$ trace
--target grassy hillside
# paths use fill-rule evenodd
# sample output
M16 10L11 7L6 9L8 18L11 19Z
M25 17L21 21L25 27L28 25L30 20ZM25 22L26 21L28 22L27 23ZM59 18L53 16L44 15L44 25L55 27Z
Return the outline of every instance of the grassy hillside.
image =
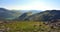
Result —
M27 20L32 20L35 21L33 20L44 21L49 21L57 19L60 19L60 10L47 10L39 13L37 13L26 18L24 19Z
M0 31L9 32L60 32L60 28L59 30L60 27L51 26L51 25L46 22L33 21L17 21L13 22L14 21L10 22L6 23L8 22L0 22Z

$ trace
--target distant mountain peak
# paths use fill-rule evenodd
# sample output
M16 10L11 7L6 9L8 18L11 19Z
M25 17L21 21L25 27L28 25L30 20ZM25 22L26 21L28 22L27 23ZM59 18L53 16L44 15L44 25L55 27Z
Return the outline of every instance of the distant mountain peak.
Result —
M0 8L1 10L5 10L5 8Z
M1 8L0 7L0 11L7 11L9 9Z

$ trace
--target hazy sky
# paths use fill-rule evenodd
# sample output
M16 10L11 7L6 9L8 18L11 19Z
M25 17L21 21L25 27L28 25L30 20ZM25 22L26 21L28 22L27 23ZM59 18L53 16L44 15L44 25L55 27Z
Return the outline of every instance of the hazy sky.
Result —
M56 9L60 9L60 0L0 0L0 8L2 7L5 8L10 9L14 9L17 10L15 9L20 10L18 9L23 10L45 10Z

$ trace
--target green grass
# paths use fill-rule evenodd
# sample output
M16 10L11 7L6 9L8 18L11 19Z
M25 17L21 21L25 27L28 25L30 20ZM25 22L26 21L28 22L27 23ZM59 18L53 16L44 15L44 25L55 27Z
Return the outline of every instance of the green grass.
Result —
M11 32L50 32L52 30L49 25L45 25L44 22L42 22L34 21L36 22L32 21L14 21L16 22L7 23L3 24L3 25L6 30L4 31ZM1 27L0 26L0 28L1 28Z
M12 32L12 31L16 32L17 31L22 31L20 30L28 32L29 31L35 31L36 30L38 32L39 29L39 32L42 28L46 30L47 28L48 30L48 26L44 27L46 26L42 23L44 22L37 22L29 21L31 22L26 21L22 22L14 22L7 24L6 23L6 27L12 28L9 30ZM44 26L39 26L39 25L43 25Z

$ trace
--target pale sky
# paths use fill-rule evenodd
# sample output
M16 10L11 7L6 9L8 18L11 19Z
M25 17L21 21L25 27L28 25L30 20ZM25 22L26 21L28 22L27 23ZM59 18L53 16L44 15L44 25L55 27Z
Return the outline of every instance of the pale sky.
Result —
M49 10L53 9L60 10L60 0L0 0L0 8L6 8L12 10L12 9L17 10Z

